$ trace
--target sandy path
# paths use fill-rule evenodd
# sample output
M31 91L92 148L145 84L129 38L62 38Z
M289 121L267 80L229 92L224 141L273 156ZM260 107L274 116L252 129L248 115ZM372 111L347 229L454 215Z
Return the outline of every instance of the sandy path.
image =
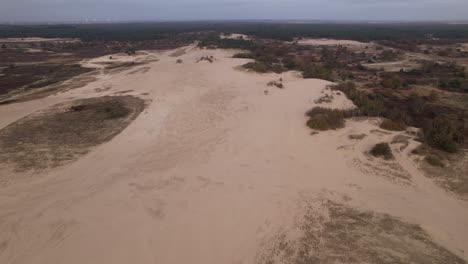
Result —
M461 257L468 258L468 212L466 203L448 195L420 175L412 162L404 163L407 153L397 154L404 168L414 173L413 185L397 184L385 178L363 172L356 161L366 160L363 151L377 141L394 136L370 133L376 126L370 122L349 121L346 129L312 136L306 127L304 113L321 94L328 82L317 80L304 80L289 74L282 75L286 89L267 88L271 91L265 96L266 83L280 77L274 74L257 75L232 69L246 61L229 58L234 52L216 50L204 51L189 47L180 58L168 56L174 52L147 54L159 59L141 67L150 67L147 72L129 74L133 69L111 75L103 75L94 83L59 95L25 103L0 107L0 127L43 107L65 100L112 94L121 90L151 101L147 109L122 133L74 163L0 189L0 263L254 263L264 240L279 228L291 226L300 202L317 196L345 198L357 206L391 214L421 225L440 243ZM369 133L367 139L356 143L348 139L349 133ZM196 64L197 58L211 54L217 59L211 64L205 61ZM174 62L179 58L183 60L182 65Z

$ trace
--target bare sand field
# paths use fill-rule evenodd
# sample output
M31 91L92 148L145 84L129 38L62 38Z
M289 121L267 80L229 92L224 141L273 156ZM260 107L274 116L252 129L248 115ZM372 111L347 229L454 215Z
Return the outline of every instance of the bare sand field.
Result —
M352 40L343 40L329 39L324 38L320 39L304 39L298 40L298 44L301 45L325 46L339 46L337 45L346 46L361 46L370 45L370 43L366 43Z
M222 34L219 36L223 39L241 39L248 40L252 39L248 36L244 34L243 34L231 33L233 34L230 34L226 35Z
M418 144L410 133L384 131L378 128L380 119L355 119L346 121L346 128L312 135L306 124L305 111L317 105L316 101L330 91L325 89L329 82L315 79L303 79L293 72L282 74L259 74L238 69L246 59L231 59L237 51L200 49L190 45L182 51L142 52L136 56L114 55L84 61L83 66L98 67L95 79L84 86L39 99L0 106L0 129L17 124L17 120L78 100L106 96L133 96L145 100L145 109L117 135L67 163L39 170L18 171L8 162L0 164L0 185L0 264L95 263L204 263L465 263L468 258L468 203L449 193L424 176L418 166L418 157L410 153ZM378 142L389 142L396 158L388 161L372 157L367 151ZM334 108L351 108L350 102L341 94L332 94L336 100L325 106ZM283 79L284 89L267 86L268 81ZM105 68L119 62L119 70ZM212 56L213 62L199 58Z

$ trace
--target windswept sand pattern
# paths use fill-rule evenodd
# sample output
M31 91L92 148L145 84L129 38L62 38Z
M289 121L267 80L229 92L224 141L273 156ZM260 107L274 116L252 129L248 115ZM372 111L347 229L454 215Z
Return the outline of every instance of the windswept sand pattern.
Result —
M145 101L145 109L124 129L108 141L94 147L86 154L71 162L35 173L12 171L8 164L0 163L0 177L10 179L9 184L0 189L0 263L16 264L83 263L310 263L389 263L393 260L397 263L464 263L468 257L468 206L465 202L450 194L422 175L408 154L418 144L410 138L406 147L404 141L396 140L391 146L395 153L395 160L386 162L369 157L367 153L372 145L382 141L389 142L402 133L379 131L377 120L348 120L344 129L311 135L306 125L305 112L316 104L329 82L321 80L298 78L297 73L259 74L236 70L247 60L231 58L238 51L197 49L194 45L181 49L162 52L141 52L134 56L116 55L103 57L83 62L85 66L98 67L96 79L81 87L40 99L0 107L0 132L21 119L52 106L95 97L122 95L138 97ZM315 248L318 253L308 250L307 258L299 259L295 245L301 244ZM337 100L326 107L349 107L349 101L342 95L336 95ZM285 90L267 86L268 81L283 79ZM107 63L127 63L116 71L105 71ZM205 61L197 63L201 57L214 57L212 63ZM303 221L323 214L321 221ZM368 165L377 167L382 173L375 173ZM306 237L298 226L311 233ZM404 179L404 184L397 180L396 173ZM309 237L318 243L307 244ZM281 234L289 234L281 242ZM356 161L367 169L358 168ZM307 205L322 205L319 209ZM273 252L280 252L275 259Z

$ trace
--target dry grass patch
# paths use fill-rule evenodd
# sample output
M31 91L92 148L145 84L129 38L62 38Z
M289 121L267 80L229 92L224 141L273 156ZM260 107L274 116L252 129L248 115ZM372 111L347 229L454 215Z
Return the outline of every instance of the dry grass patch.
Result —
M461 199L468 200L468 152L465 150L452 154L423 145L422 145L411 152L414 154L424 156L424 162L421 163L421 167L424 172L424 175L434 180L441 187L455 194Z
M408 263L418 264L435 263L466 263L464 260L436 243L420 226L402 221L389 215L370 211L359 210L348 206L329 201L325 201L318 206L310 206L305 213L304 219L296 229L280 233L258 256L258 262L262 264L296 264L317 263L326 264L345 263L349 264L358 263L399 264Z
M71 103L56 105L21 119L0 130L0 163L13 166L16 171L41 170L58 166L75 159L88 152L92 147L110 140L130 124L144 108L144 100L130 96L123 96L109 97L102 97L78 100Z
M361 140L365 138L366 137L368 136L365 134L352 134L348 136L349 139L354 140Z

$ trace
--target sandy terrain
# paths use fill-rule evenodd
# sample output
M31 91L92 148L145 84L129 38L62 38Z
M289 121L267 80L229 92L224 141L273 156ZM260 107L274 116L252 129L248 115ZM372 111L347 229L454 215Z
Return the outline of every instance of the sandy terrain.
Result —
M244 34L240 34L234 33L233 34L225 35L224 34L220 35L220 38L223 39L239 39L250 40L250 37Z
M364 66L371 69L384 69L385 71L392 72L397 72L401 70L401 69L408 70L417 69L421 67L421 63L418 62L413 60L400 60L402 61L387 62L371 63L363 64L363 67Z
M405 223L399 233L391 233L395 239L414 230L417 241L435 241L429 246L416 243L415 251L430 251L446 260L458 257L468 260L468 204L448 193L422 175L409 153L418 143L412 140L395 140L396 135L405 136L404 132L389 132L378 130L379 119L347 121L345 129L312 135L306 125L305 111L314 106L328 82L320 80L298 78L296 74L259 74L236 70L246 60L230 58L236 51L202 50L188 46L177 58L171 56L175 51L142 53L134 57L115 55L112 61L137 60L145 64L114 72L105 72L102 65L111 61L108 56L84 62L84 65L101 67L97 80L82 87L37 100L0 106L0 129L41 109L72 100L123 93L147 100L148 106L123 132L72 163L43 172L18 175L17 180L0 188L0 263L90 263L258 263L270 258L269 244L278 233L305 232L296 226L306 214L303 207L320 207L325 200L346 205L345 209L331 205L328 214L353 214L357 209L371 212L365 220L371 228L370 219L377 219L381 223ZM395 161L377 160L366 153L374 143L392 141L395 154ZM286 88L267 87L267 82L281 77ZM338 94L335 107L350 107L349 102ZM214 56L213 63L198 60L203 56ZM16 176L5 167L0 173L9 173L14 180ZM361 232L368 232L365 224Z
M344 46L361 46L370 45L370 43L365 43L352 40L344 40L328 39L322 38L324 39L304 39L298 40L298 44L301 45L328 46L335 46L339 45Z

